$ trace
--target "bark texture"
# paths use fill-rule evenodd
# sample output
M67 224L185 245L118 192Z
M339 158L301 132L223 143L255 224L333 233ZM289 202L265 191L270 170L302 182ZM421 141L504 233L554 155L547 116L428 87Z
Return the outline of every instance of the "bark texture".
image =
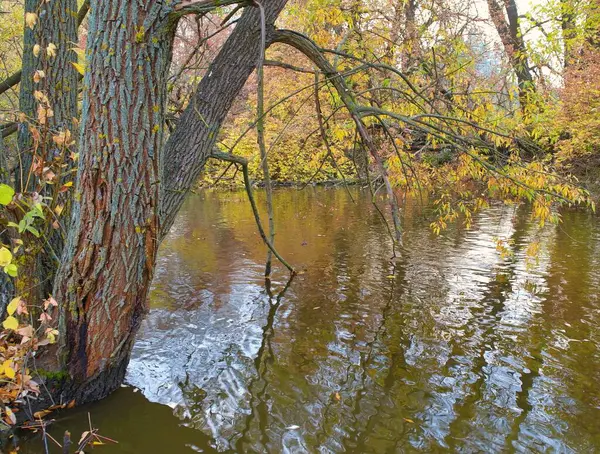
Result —
M236 28L213 63L164 148L163 137L166 85L175 23L180 14L216 7L216 2L166 3L158 0L131 1L115 0L110 2L92 2L87 51L88 56L81 121L80 162L71 227L54 293L61 306L59 321L62 341L57 356L46 358L45 366L68 373L70 379L55 391L81 403L105 397L122 383L135 335L147 310L147 296L153 273L158 245L172 224L187 192L198 177L215 144L218 132L235 98L256 66L260 48L260 17L257 8L247 8ZM272 0L265 7L267 24L272 33L274 21L288 0Z
M166 97L166 76L170 62L171 48L174 30L169 21L171 9L158 0L137 1L120 0L111 2L97 1L92 3L87 49L87 70L84 85L84 96L81 120L80 161L71 228L55 286L55 297L62 305L60 317L61 345L59 364L69 373L75 392L83 401L104 397L122 382L135 334L147 309L146 297L153 272L158 242L158 208L161 167L160 151L163 143L164 109Z
M71 49L78 40L77 31L78 23L77 0L54 0L50 2L43 0L25 0L25 11L38 15L38 21L33 28L25 25L23 57L20 91L20 111L33 120L37 118L37 104L33 95L36 90L45 92L54 115L47 119L49 128L56 131L67 129L73 131L73 119L77 117L77 72L72 63L76 62L77 56ZM22 166L17 175L17 187L25 189L28 179L31 187L32 180L27 177L32 161L32 148L31 134L24 124L19 130L18 146L22 154ZM39 82L34 82L34 72L41 69L47 75ZM40 47L39 55L34 55L34 47L37 43ZM55 52L50 51L48 46L55 46Z
M43 0L25 0L25 12L36 15L35 23L25 24L23 56L20 91L20 110L28 119L19 126L18 147L20 154L19 167L16 172L15 181L17 191L36 191L36 176L31 174L33 158L35 153L42 163L52 161L56 149L51 145L36 150L28 124L34 125L46 137L46 130L55 133L66 130L74 131L73 119L77 117L77 90L78 74L72 63L76 62L77 54L71 50L77 39L77 0L54 0L50 2ZM58 266L58 257L63 247L64 239L61 233L63 230L52 230L45 244L43 253L29 257L23 265L21 274L23 283L21 287L27 290L21 294L33 304L38 304L51 293L54 275ZM49 109L44 109L43 121L38 112L40 106L35 97L36 90L42 93L48 98ZM35 79L34 75L37 71L46 76ZM66 218L69 205L63 212ZM34 52L34 46L38 46L38 53ZM51 194L43 193L46 197Z

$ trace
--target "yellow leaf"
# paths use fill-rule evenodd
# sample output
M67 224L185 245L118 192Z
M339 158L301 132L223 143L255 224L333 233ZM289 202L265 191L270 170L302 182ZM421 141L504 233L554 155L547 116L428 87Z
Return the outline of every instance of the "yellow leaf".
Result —
M15 330L17 329L19 324L16 318L12 316L10 316L6 318L6 319L3 323L3 327L6 329Z
M29 12L25 14L25 20L26 24L30 29L34 28L37 22L38 18L37 14L30 12Z
M0 249L0 267L5 267L11 263L12 261L12 253L7 248L3 247L1 248Z
M11 302L10 302L7 307L7 311L8 315L12 316L15 312L17 309L19 305L21 300L20 297L19 297L12 299Z
M38 419L42 419L43 418L52 412L53 411L49 409L45 409L47 410L44 410L36 412L33 414L34 418Z
M7 416L4 420L11 425L13 425L17 423L16 417L13 412L10 408L6 407L5 410L5 412Z
M47 56L51 58L56 57L57 51L57 46L53 43L49 43L49 44L46 49Z
M3 362L2 368L4 373L9 379L13 379L16 375L16 371L12 368L12 362L11 360L7 360Z
M84 75L85 71L85 66L82 64L71 62L71 63L75 68L81 75Z
M41 80L45 78L45 72L42 70L36 70L34 74L33 79L35 83L39 83Z

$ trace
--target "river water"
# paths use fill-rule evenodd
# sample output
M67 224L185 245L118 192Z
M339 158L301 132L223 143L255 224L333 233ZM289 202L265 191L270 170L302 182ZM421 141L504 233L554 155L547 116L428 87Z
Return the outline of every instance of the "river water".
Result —
M189 198L161 250L151 296L151 309L135 345L125 387L106 400L60 416L51 431L57 438L67 427L76 437L88 424L88 412L101 433L120 442L97 450L103 453L281 452L366 453L446 452L600 452L600 225L592 214L566 211L563 224L539 230L522 207L496 206L477 215L470 231L456 225L438 237L432 234L422 210L408 206L405 212L404 250L394 260L387 231L367 193L352 189L353 200L344 189L277 189L275 200L278 251L301 272L290 284L279 266L269 289L263 280L265 253L244 192L204 192ZM29 439L20 452L42 452L40 438ZM498 240L503 240L506 248L498 250Z

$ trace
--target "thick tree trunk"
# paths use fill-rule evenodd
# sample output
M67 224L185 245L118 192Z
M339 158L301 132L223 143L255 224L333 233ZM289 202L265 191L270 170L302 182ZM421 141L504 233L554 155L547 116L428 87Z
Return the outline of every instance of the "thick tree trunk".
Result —
M80 402L104 397L119 385L124 375L134 337L147 310L146 298L153 273L158 242L158 209L161 167L160 151L162 147L167 74L169 66L174 29L169 20L171 10L158 0L137 1L117 0L109 2L98 1L93 4L87 46L88 56L81 121L80 162L72 222L54 292L61 305L60 322L61 340L59 369L64 368L71 378L71 392Z
M153 272L158 244L171 225L187 191L196 180L216 142L218 132L234 99L256 66L260 47L260 20L256 7L245 11L236 28L213 63L162 153L166 78L170 60L173 28L176 22L172 9L157 0L135 2L118 0L92 3L87 53L88 57L81 124L80 163L72 223L54 293L61 306L59 320L61 343L57 356L46 355L42 367L67 372L69 377L55 392L81 403L105 397L122 383L135 335L147 310L147 295ZM274 0L265 6L270 31L287 0ZM204 5L210 2L186 2Z

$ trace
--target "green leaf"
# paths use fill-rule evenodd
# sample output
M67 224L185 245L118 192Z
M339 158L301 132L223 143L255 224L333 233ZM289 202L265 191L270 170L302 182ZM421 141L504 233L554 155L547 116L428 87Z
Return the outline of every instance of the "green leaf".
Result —
M6 319L3 323L3 327L6 329L15 330L17 329L19 324L16 318L12 316L10 316L6 318Z
M12 200L15 193L14 189L11 187L5 184L0 184L0 204L2 205L6 205L10 204Z
M40 232L35 228L31 226L27 226L29 227L25 228L35 236L38 238L40 237Z
M9 265L12 261L12 253L7 248L3 247L1 248L0 249L0 265L1 267L5 267Z
M4 268L4 272L10 276L13 277L17 277L18 273L18 270L16 265L11 263Z

